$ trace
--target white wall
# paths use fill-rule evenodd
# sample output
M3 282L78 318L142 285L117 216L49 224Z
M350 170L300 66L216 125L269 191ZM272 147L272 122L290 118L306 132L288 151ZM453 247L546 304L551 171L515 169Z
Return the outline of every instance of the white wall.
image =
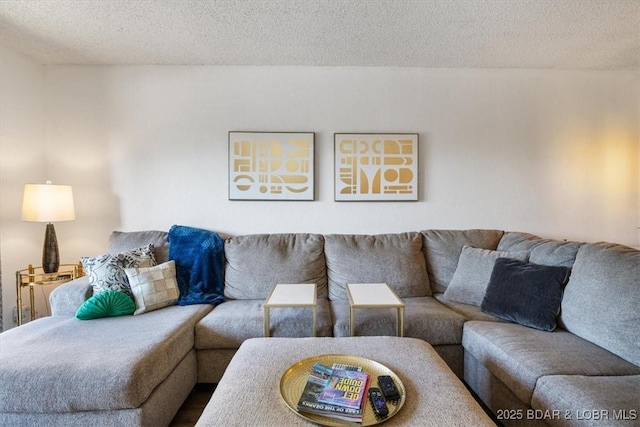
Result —
M376 233L437 228L492 228L533 232L546 237L591 241L604 240L639 246L640 80L638 73L619 71L463 70L436 69L293 67L176 67L154 66L125 67L45 66L45 139L48 171L53 180L74 186L78 221L57 228L64 262L104 251L110 230L167 229L175 223L212 229L231 234L270 232ZM316 131L316 202L244 202L227 200L227 134L229 130L292 131ZM420 201L398 203L337 203L333 201L333 132L418 132L420 136ZM24 253L24 263L41 255Z
M36 223L24 223L20 221L22 194L25 183L37 183L44 182L47 170L45 158L45 143L43 137L43 78L44 68L26 57L0 45L0 238L0 259L2 271L2 324L6 328L13 326L13 308L16 304L15 271L26 267L29 263L40 264L45 225ZM28 299L28 294L24 292L24 296Z
M638 245L639 78L634 72L527 71L505 70L438 70L375 68L185 67L51 67L47 69L48 143L61 147L57 163L76 187L79 206L92 205L86 213L123 229L167 228L176 222L233 233L296 231L376 233L439 227L482 227L529 231L552 237L587 240L609 240ZM313 202L232 202L227 200L227 134L229 130L316 131L317 201ZM416 203L337 203L333 201L333 132L420 132L420 201ZM61 162L72 152L75 165Z

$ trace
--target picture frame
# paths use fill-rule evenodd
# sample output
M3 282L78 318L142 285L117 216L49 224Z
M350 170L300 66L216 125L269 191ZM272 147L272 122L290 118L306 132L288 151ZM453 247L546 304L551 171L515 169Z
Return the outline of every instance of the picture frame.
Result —
M314 175L315 139L315 132L268 132L246 131L230 131L228 136L229 164L229 200L278 200L311 201L315 199Z
M419 138L418 133L334 133L334 181L335 201L418 201L418 160Z

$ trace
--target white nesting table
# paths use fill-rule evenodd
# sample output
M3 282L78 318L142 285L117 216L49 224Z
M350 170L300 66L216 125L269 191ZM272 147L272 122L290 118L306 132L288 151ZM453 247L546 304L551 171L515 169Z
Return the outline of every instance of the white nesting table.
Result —
M264 313L264 337L270 337L270 308L300 307L311 307L313 312L312 328L312 336L316 337L316 323L317 314L316 309L317 305L316 296L316 284L277 284L273 289L263 305Z
M386 283L353 283L347 285L347 290L350 306L350 335L354 337L355 327L355 309L360 308L380 309L383 308L397 308L396 319L396 335L403 338L404 332L404 323L405 305L401 300Z

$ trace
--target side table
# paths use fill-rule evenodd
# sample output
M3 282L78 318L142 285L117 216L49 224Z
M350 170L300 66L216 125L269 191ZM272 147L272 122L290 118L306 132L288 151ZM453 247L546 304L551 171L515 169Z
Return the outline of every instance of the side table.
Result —
M264 312L264 337L270 337L270 308L297 307L311 307L313 311L312 330L312 336L316 337L316 323L317 314L316 309L317 305L316 296L316 284L277 284L273 289L263 306Z
M396 335L400 337L404 337L404 323L405 305L401 300L386 283L355 283L351 284L347 284L347 290L350 307L350 335L354 337L355 329L355 308L369 308L373 309L388 308L396 308Z
M22 288L27 287L29 288L30 321L35 320L35 300L34 289L36 286L53 285L57 285L68 282L84 275L82 264L61 264L57 273L45 273L41 267L33 267L30 263L28 268L16 271L17 318L17 326L22 325L24 321L22 313Z

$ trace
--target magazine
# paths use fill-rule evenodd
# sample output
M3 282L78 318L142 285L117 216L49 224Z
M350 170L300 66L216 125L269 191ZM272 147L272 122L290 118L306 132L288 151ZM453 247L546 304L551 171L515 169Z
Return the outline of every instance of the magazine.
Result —
M345 364L337 363L333 363L332 368L333 369L351 370L354 371L362 371L362 367L349 365Z
M358 366L347 365L347 364L334 363L332 366L333 371L337 369L345 370L363 372L362 367ZM364 409L364 405L366 404L370 382L371 377L367 374L367 380L362 397L363 395L362 403L360 407L360 412L363 413Z
M362 406L356 409L338 405L320 402L318 399L328 384L333 373L333 369L327 366L316 363L313 366L304 389L298 403L297 407L299 411L317 414L352 422L362 422Z
M329 404L336 405L356 410L360 410L366 393L369 379L369 375L361 371L349 369L333 369L328 382L325 386L318 400L319 402Z

